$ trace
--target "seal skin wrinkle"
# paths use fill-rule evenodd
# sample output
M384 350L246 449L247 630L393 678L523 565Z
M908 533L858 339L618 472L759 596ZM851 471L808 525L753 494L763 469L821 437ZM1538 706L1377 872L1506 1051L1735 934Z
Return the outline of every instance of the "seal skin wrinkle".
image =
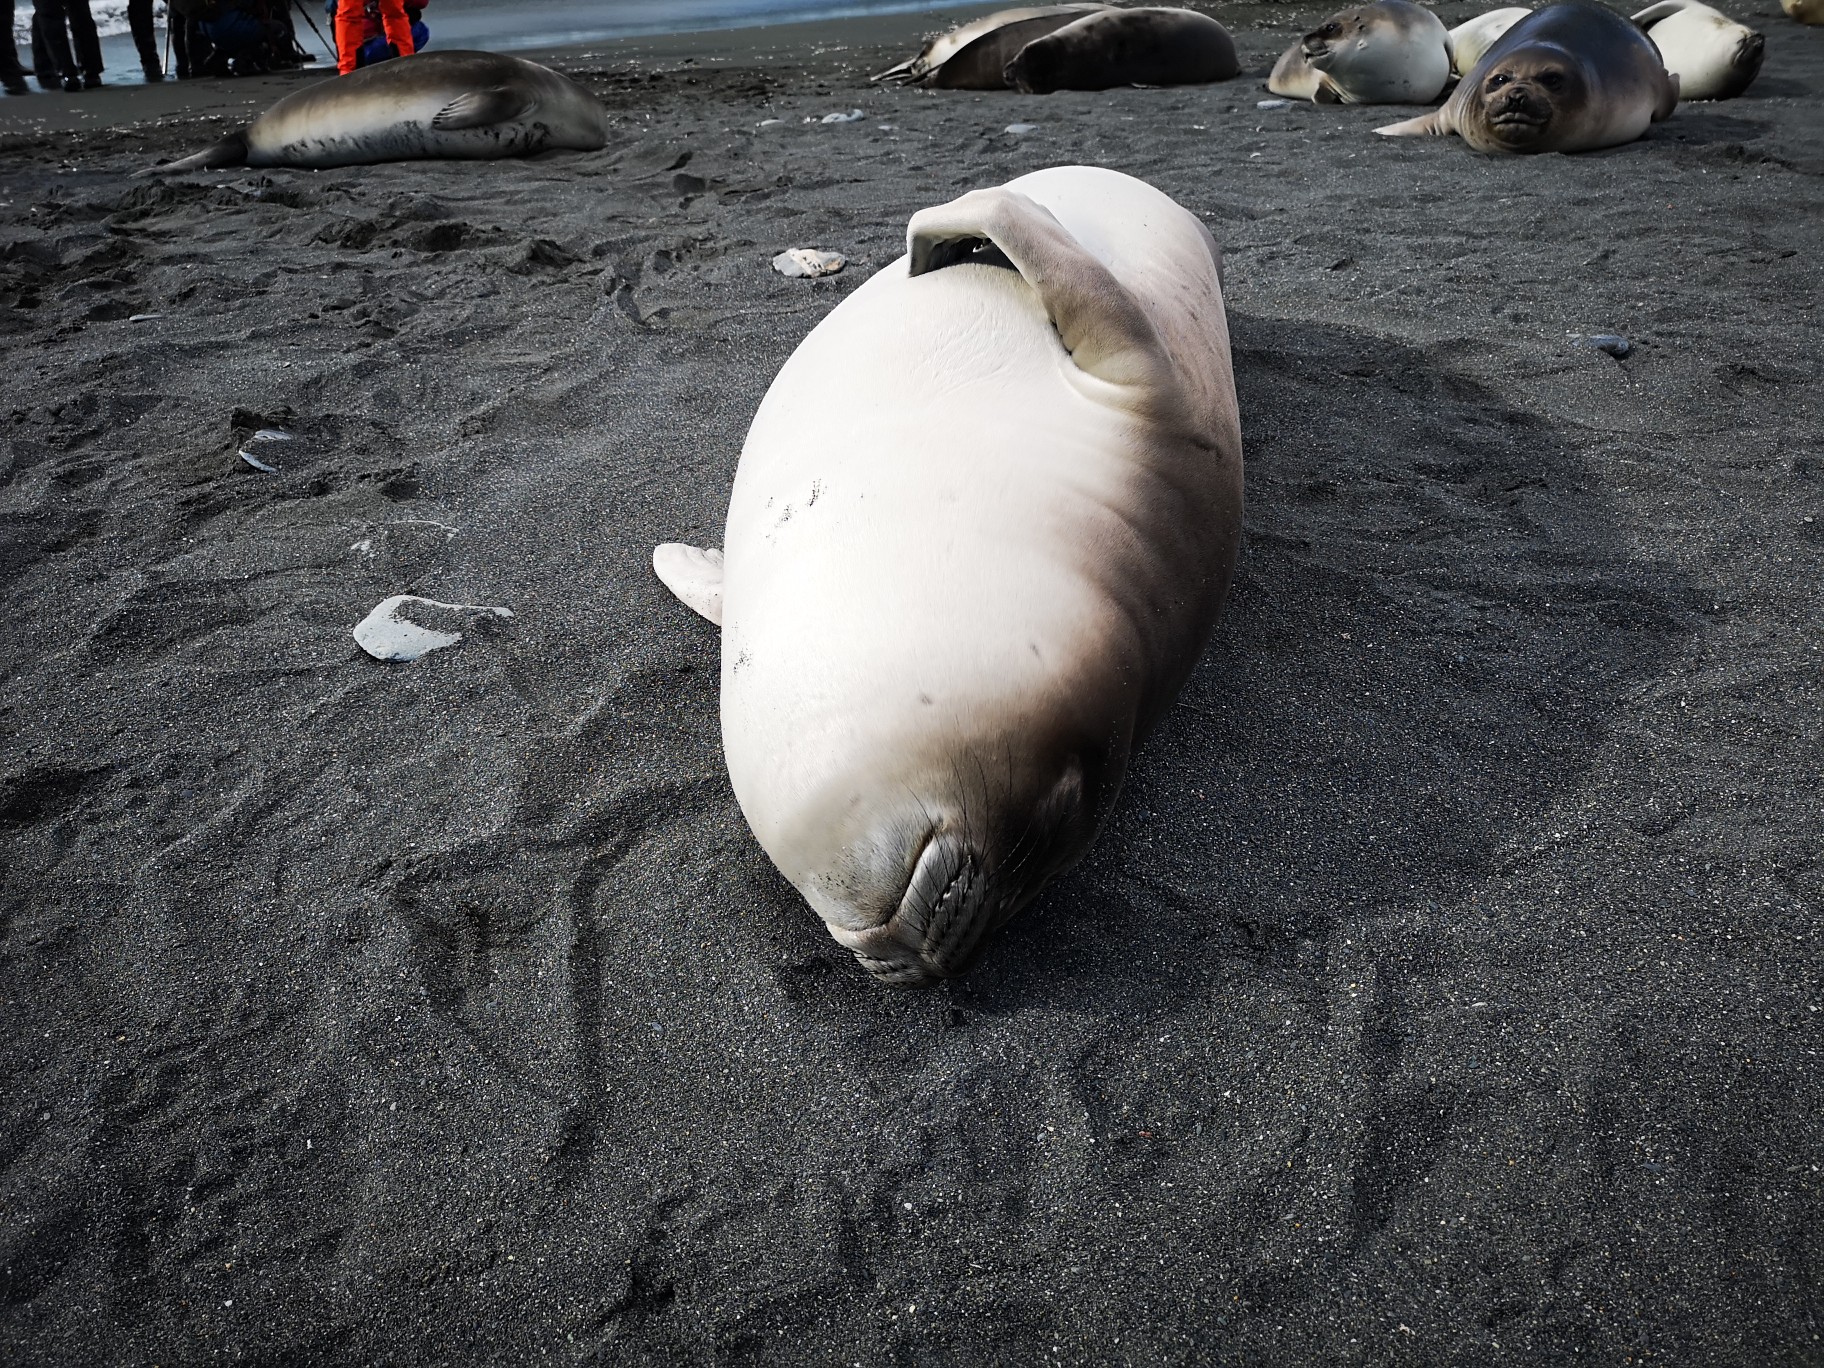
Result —
M523 59L486 52L446 51L393 60L321 81L281 99L252 123L199 153L139 174L164 174L237 166L323 168L417 159L491 159L529 155L549 149L597 150L606 143L607 113L595 97L563 75Z
M1045 170L914 215L905 256L881 269L826 317L782 367L753 420L734 480L721 558L673 543L654 551L654 571L685 602L720 616L723 741L733 790L760 845L843 945L880 980L912 985L964 973L998 928L1083 855L1108 815L1133 753L1197 663L1233 574L1242 508L1242 452L1217 249L1199 221L1155 188L1110 170L1067 166Z
M1374 130L1385 136L1441 136L1456 133L1475 150L1487 153L1577 152L1620 145L1639 139L1651 124L1670 116L1680 96L1679 78L1667 72L1657 48L1637 26L1604 7L1581 0L1567 0L1530 13L1499 36L1438 111Z

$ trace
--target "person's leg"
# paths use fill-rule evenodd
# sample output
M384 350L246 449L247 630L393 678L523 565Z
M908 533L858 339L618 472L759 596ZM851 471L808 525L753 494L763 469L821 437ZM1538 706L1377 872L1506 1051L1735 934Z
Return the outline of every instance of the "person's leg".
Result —
M33 74L43 89L55 91L61 88L61 73L57 70L55 62L44 36L42 21L34 3L34 11L30 27L32 43L32 64Z
M34 0L34 37L42 37L49 65L54 70L62 88L68 92L80 91L82 87L81 74L72 54L61 0Z
M14 0L0 0L0 83L9 95L23 95L29 93L25 72L20 62L13 36Z
M4 26L0 33L0 80L9 94L30 93L25 83L25 71L19 60L16 46L13 40L12 22L14 11L14 0L0 0L0 25Z
M104 65L98 33L88 0L64 0L64 9L68 21L75 57L84 77L84 85L90 89L100 86Z
M415 52L422 52L428 43L430 34L427 26L421 21L413 21L411 25Z
M138 56L145 76L148 82L163 80L164 74L153 11L153 0L128 0L127 16Z
M167 24L177 79L186 80L193 76L189 40L189 22L183 15L167 9Z

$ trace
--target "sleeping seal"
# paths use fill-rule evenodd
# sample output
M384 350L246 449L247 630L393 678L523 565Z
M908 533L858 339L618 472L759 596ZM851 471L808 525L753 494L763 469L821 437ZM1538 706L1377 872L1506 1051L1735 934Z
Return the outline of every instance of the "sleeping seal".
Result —
M1240 70L1232 38L1219 22L1191 10L1163 7L1122 9L1104 5L1064 5L1003 11L965 25L932 41L919 55L871 79L953 89L1017 89L1025 93L1049 93L1059 90L1102 90L1124 85L1168 86L1204 83L1233 78Z
M165 173L236 166L322 168L424 158L489 159L526 155L553 148L593 150L605 145L607 127L606 111L592 95L559 73L523 59L486 52L446 51L387 61L317 83L283 98L248 125L201 152L150 170Z
M1782 9L1790 17L1801 23L1809 25L1824 25L1824 0L1781 0Z
M1513 7L1489 11L1450 30L1447 36L1452 74L1459 78L1471 71L1491 44L1510 27L1532 11L1525 8Z
M1583 0L1565 0L1531 13L1501 35L1441 108L1427 115L1374 130L1386 136L1458 135L1481 152L1575 152L1624 144L1640 137L1651 123L1669 117L1679 97L1678 79L1666 73L1657 50L1638 27L1606 8Z
M1380 0L1335 14L1306 35L1280 58L1268 80L1269 89L1277 94L1324 103L1364 104L1383 103L1425 103L1437 97L1449 79L1451 65L1445 28L1435 14L1408 0Z
M1759 72L1764 56L1764 36L1697 0L1664 0L1634 15L1632 20L1643 29L1659 51L1666 70L1679 78L1680 100L1721 100L1741 95Z
M1159 191L1113 170L1053 167L914 215L905 256L880 270L818 324L778 373L749 431L734 480L722 554L671 543L653 552L654 571L685 603L721 625L722 732L733 791L761 846L844 946L881 980L912 984L960 974L981 954L987 936L1086 851L1113 804L1133 749L1170 703L1199 656L1231 581L1242 506L1241 440L1216 248L1198 220Z
M1172 86L1209 83L1233 78L1241 71L1233 40L1223 25L1206 15L1180 8L1109 9L1077 20L1025 44L1009 62L1004 70L1007 84L1024 93L1046 94L1061 90L1094 91L1127 85Z
M1007 84L1004 73L1007 65L1026 44L1065 25L1108 8L1104 4L1080 3L1010 9L993 13L955 28L932 40L915 56L870 78L875 81L949 89L1004 89Z

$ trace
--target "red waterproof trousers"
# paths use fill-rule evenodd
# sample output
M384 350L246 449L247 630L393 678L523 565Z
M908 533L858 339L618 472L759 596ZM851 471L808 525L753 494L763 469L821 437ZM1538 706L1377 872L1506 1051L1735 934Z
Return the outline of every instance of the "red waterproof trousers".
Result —
M383 34L401 57L413 55L415 48L403 0L338 0L335 23L335 43L340 74L348 74L356 69L357 54L366 42Z

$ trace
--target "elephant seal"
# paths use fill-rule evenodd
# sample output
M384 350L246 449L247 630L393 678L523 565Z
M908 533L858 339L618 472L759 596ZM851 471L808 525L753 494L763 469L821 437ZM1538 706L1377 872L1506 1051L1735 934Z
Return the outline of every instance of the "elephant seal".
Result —
M1763 63L1765 42L1762 35L1697 0L1664 0L1632 16L1657 48L1667 71L1679 78L1681 100L1718 100L1738 97L1756 77Z
M1574 152L1625 144L1640 137L1651 123L1669 117L1679 97L1678 79L1665 71L1658 52L1640 29L1614 12L1585 0L1564 0L1533 12L1499 37L1441 108L1424 116L1375 129L1384 136L1460 135L1474 150L1491 153Z
M1801 23L1809 25L1824 25L1824 0L1781 0L1782 9L1790 17Z
M1267 88L1275 94L1288 98L1314 102L1334 103L1336 99L1325 90L1320 74L1311 66L1305 55L1301 41L1290 46L1277 61L1268 78Z
M954 89L1017 89L1025 93L1051 93L1058 90L1101 90L1124 85L1166 86L1204 83L1232 78L1240 69L1232 38L1219 22L1193 11L1164 7L1123 9L1105 5L1063 5L997 12L940 36L913 58L871 78L877 81Z
M1116 799L1132 750L1167 708L1198 658L1223 602L1235 562L1243 495L1241 439L1216 246L1199 220L1154 188L1112 170L1061 166L913 215L906 256L884 267L833 310L787 360L758 409L735 473L722 554L672 543L654 550L653 569L681 600L721 625L721 722L731 786L762 848L859 963L884 981L914 985L966 971L989 935L1086 851Z
M1326 104L1425 103L1439 96L1451 74L1446 30L1435 14L1408 0L1377 0L1373 3L1337 13L1307 34L1281 57L1267 83L1274 93Z
M237 166L323 168L422 158L491 159L530 154L553 148L595 150L606 143L607 115L597 99L565 76L530 61L487 52L443 51L389 61L317 83L281 99L251 123L201 152L149 171L167 173Z
M1447 36L1452 75L1460 78L1472 70L1481 57L1499 36L1532 11L1525 8L1512 7L1489 11L1450 30Z
M1033 40L1020 49L1004 69L1007 84L1024 93L1046 94L1061 90L1094 91L1127 85L1170 86L1201 84L1230 79L1241 70L1233 40L1222 24L1206 15L1180 8L1109 9L1080 19Z
M874 81L948 89L1006 89L1005 67L1027 43L1084 17L1109 8L1093 2L1019 8L1000 11L962 25L928 42L916 56L870 78Z

